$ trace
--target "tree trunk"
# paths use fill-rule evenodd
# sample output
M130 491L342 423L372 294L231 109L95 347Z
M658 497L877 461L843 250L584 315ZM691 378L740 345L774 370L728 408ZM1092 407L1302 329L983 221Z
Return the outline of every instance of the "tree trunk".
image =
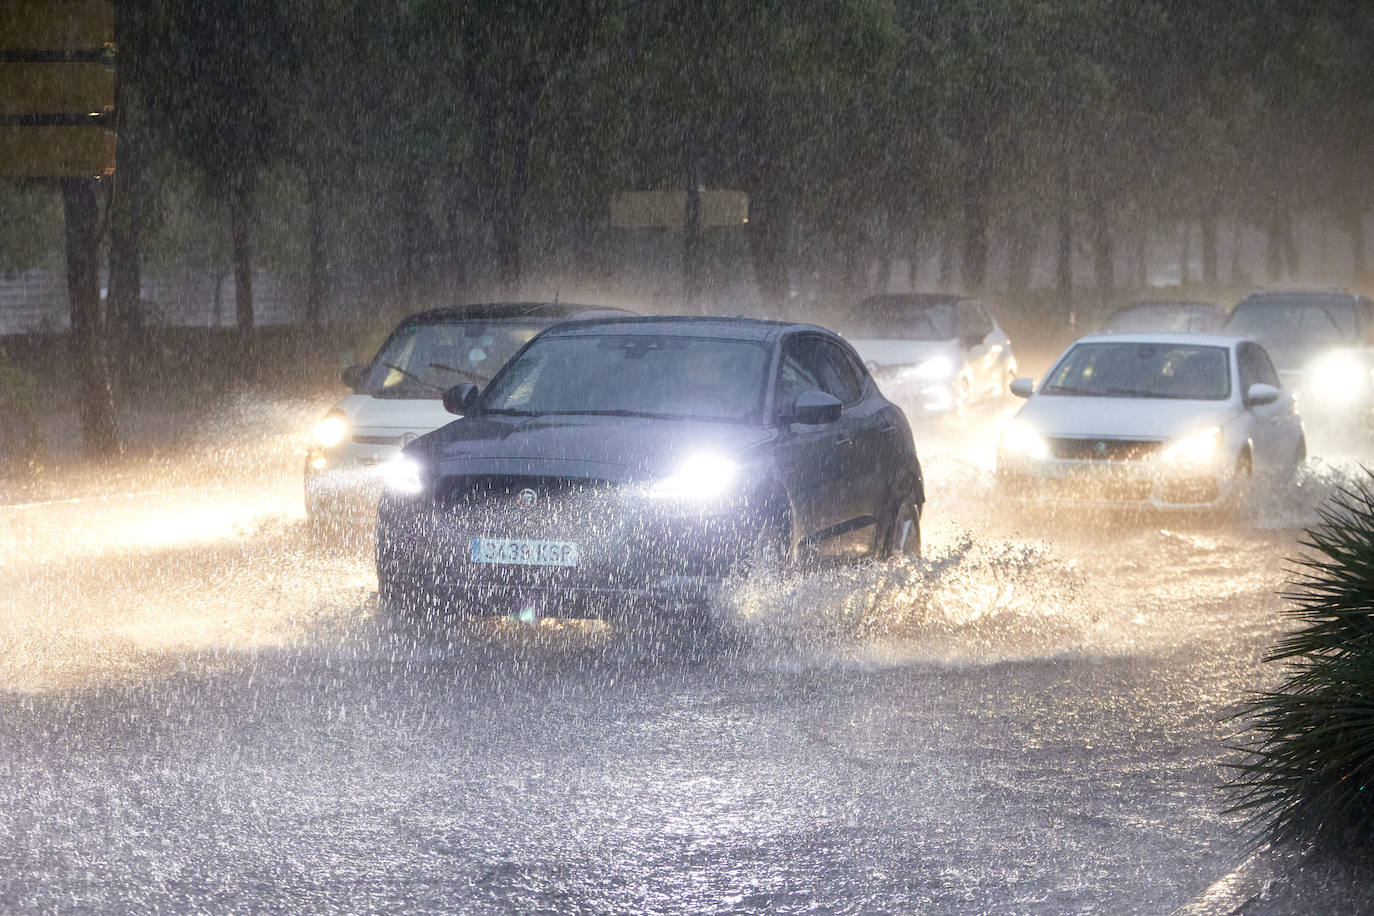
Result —
M747 236L756 279L765 315L781 319L786 311L789 287L789 276L787 252L790 229L790 214L781 193L764 177L755 186L751 200Z
M1283 275L1282 232L1281 218L1276 212L1270 216L1266 239L1266 264L1268 281L1272 283L1280 281Z
M65 224L67 279L71 311L71 342L79 388L78 405L84 441L89 453L109 457L120 452L114 400L109 378L101 332L99 267L99 214L94 179L62 179Z
M1361 291L1368 285L1370 277L1368 266L1366 233L1364 223L1364 213L1359 207L1352 207L1347 216L1347 230L1350 236L1354 283Z
M924 249L921 230L916 225L910 229L910 238L908 244L909 257L907 282L909 289L913 292L917 290L920 279L920 271L924 255Z
M1219 219L1215 202L1206 208L1202 216L1201 227L1202 282L1213 289L1218 284L1218 229Z
M324 205L324 181L312 164L307 169L307 215L308 250L307 283L304 320L310 328L318 329L322 326L325 312L325 299L327 295L323 213Z
M118 86L120 118L118 140L118 170L114 180L111 202L107 325L115 353L115 362L119 378L127 383L132 373L134 350L142 323L141 282L141 234L145 189L143 148L136 120L131 116L127 90L122 80Z
M1030 289L1032 268L1037 247L1039 228L1032 219L1023 214L1013 222L1009 242L1007 283L1009 291L1015 294L1023 294Z
M1180 261L1180 286L1186 286L1191 282L1190 268L1192 251L1191 250L1191 221L1185 218L1182 222Z
M1285 212L1282 219L1283 232L1282 230L1283 249L1289 276L1296 277L1301 271L1301 255L1291 213Z
M1072 325L1073 307L1073 247L1074 249L1072 201L1065 174L1056 216L1057 228L1056 272L1056 288L1066 326Z
M964 239L962 267L964 291L975 295L981 292L985 284L988 253L987 231L988 227L987 207L981 182L971 178L966 182L964 205Z
M938 274L938 285L941 292L950 292L954 282L956 263L956 229L952 226L947 226L943 232L940 243Z
M235 290L235 310L238 344L237 376L250 381L254 374L255 319L253 293L253 275L251 241L251 195L246 182L237 182L229 200L231 241Z
M682 271L683 269L683 300L685 314L700 314L702 307L704 256L704 240L701 221L701 161L693 145L688 145L686 167L686 201L684 221Z
M1111 223L1102 205L1095 205L1091 225L1095 276L1098 295L1104 304L1112 302L1115 295L1115 257L1114 240Z

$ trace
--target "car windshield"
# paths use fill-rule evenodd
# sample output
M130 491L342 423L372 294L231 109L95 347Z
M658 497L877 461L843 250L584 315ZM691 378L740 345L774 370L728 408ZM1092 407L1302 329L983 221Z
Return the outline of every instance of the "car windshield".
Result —
M1071 348L1055 368L1040 393L1048 395L1123 398L1161 398L1199 400L1224 400L1230 396L1229 350L1225 347L1187 345L1172 343L1080 343Z
M363 389L377 397L412 399L437 399L450 387L465 382L486 384L517 350L548 325L543 323L466 321L412 324L399 329L387 342L372 364Z
M542 339L521 354L481 397L480 412L522 415L595 414L740 421L760 413L767 377L770 351L761 344L748 341L692 337L611 334L603 336L560 336Z
M1208 332L1216 330L1221 325L1221 317L1217 310L1204 307L1167 304L1152 304L1132 307L1114 314L1104 326L1104 330L1116 332Z
M929 304L884 300L869 300L858 306L850 322L850 338L855 339L941 340L952 340L955 336L955 304L949 302Z
M1308 341L1324 343L1335 343L1354 339L1358 333L1354 302L1348 295L1306 298L1270 298L1241 302L1227 321L1226 332L1236 336L1248 337L1262 341Z

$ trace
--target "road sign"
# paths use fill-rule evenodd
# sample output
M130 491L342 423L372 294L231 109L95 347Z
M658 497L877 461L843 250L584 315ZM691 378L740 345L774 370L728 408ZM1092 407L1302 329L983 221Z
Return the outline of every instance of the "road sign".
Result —
M116 137L114 133L98 126L39 127L0 127L0 175L18 178L86 177L111 174L113 170Z
M97 63L6 63L0 66L0 115L98 114L114 108L114 70Z
M613 226L624 228L684 228L686 219L687 193L683 191L616 192L611 201L611 222ZM741 225L748 222L748 195L741 191L700 191L701 222L702 226L728 226Z
M114 42L114 12L111 0L5 0L0 5L0 49L11 51L34 51L43 52L89 50L99 51Z
M115 82L113 63L114 17L112 0L0 0L0 176L29 178L95 177L114 172L115 135L104 127L114 104Z

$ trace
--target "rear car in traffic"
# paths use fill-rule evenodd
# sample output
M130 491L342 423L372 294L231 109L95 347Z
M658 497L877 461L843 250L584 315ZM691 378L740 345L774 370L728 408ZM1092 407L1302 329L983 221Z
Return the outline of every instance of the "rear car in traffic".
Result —
M1216 333L1226 321L1227 311L1215 303L1186 300L1157 300L1132 303L1112 313L1099 331L1106 333L1170 332L1185 333Z
M1255 474L1292 475L1306 458L1306 441L1294 398L1281 381L1263 348L1255 342L1222 336L1182 334L1105 334L1086 337L1073 344L1057 361L1037 389L1029 378L1015 380L1013 392L1029 399L1004 430L997 454L997 481L1003 495L1022 500L1173 509L1212 509L1230 506Z
M868 297L857 305L850 316L845 335L887 395L903 405L925 413L959 415L976 401L1005 395L1018 369L1009 338L983 303L967 297L939 294L895 294Z
M401 321L369 364L348 367L343 373L343 381L353 392L337 402L316 425L305 465L304 498L307 515L313 521L372 520L381 490L381 469L406 443L453 420L441 400L444 391L461 382L484 384L492 378L511 355L546 327L571 318L633 314L624 310L598 306L551 303L495 303L436 309L412 315Z
M1374 422L1374 303L1366 297L1339 290L1310 289L1256 292L1242 299L1229 316L1224 333L1247 337L1260 342L1273 359L1286 385L1296 392L1306 421L1315 429L1343 434L1368 435Z
M838 336L815 326L738 319L643 318L579 321L553 327L529 343L483 391L471 384L454 388L445 399L462 418L406 446L381 499L377 532L377 569L382 606L404 621L440 615L531 613L612 618L647 611L673 615L707 609L729 576L766 566L918 553L924 487L911 433L902 411L884 398L854 353Z

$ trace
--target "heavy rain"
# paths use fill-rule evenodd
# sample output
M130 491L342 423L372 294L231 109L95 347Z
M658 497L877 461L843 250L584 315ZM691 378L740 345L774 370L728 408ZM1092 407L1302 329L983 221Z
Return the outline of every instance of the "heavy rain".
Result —
M1356 913L1374 910L1366 819L1334 851L1319 832L1286 834L1237 802L1255 753L1255 698L1284 688L1302 566L1334 504L1367 486L1374 452L1374 312L1365 238L1374 185L1374 9L1364 5L1006 0L586 3L317 0L14 0L0 24L0 912L835 913Z

